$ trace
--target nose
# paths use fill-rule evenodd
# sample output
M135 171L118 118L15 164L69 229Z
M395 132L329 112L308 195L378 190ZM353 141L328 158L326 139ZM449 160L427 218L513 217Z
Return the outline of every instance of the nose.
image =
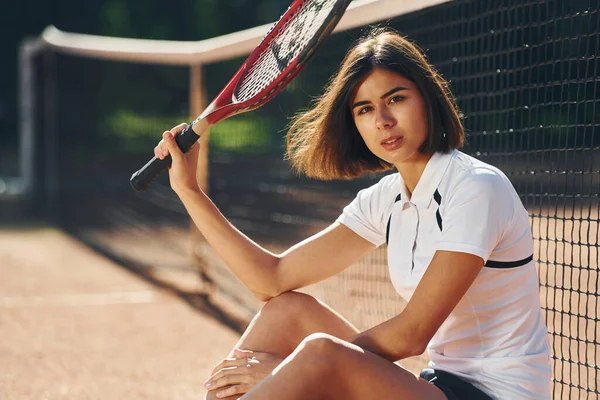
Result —
M388 129L392 127L396 124L396 120L390 111L385 107L380 107L376 113L376 125L378 129Z

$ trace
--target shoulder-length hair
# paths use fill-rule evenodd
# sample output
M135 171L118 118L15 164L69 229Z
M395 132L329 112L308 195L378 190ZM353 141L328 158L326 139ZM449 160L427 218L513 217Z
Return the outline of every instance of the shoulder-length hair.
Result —
M429 63L416 45L389 28L375 28L365 37L361 39L350 49L337 73L333 76L322 95L316 99L311 108L296 115L293 119L287 134L287 155L294 169L310 177L324 180L356 178L368 172L378 172L391 169L393 165L375 156L366 146L355 125L349 105L359 85L374 68L383 68L399 74L415 83L425 101L428 127L428 137L420 149L422 153L446 152L462 147L464 140L464 132L456 103L447 82Z

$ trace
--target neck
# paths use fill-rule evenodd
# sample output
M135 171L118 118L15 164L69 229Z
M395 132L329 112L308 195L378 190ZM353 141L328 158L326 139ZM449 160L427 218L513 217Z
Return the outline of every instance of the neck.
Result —
M413 193L420 179L429 160L432 156L432 154L417 154L409 160L395 165L401 176L410 195Z

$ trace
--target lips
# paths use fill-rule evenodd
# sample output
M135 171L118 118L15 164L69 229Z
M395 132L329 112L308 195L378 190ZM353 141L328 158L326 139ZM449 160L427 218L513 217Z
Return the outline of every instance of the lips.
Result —
M381 142L382 145L386 144L390 144L395 142L396 141L403 139L403 137L401 136L390 136L390 137L383 139Z
M404 141L404 137L399 135L397 136L391 136L384 139L380 142L380 144L384 149L389 151L394 150L399 148L403 145Z

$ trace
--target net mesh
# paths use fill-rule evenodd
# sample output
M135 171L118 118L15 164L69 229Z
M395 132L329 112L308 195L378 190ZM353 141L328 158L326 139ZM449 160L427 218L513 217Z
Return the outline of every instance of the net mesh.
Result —
M598 1L531 1L456 1L393 19L388 23L419 44L436 67L450 82L464 116L468 137L466 152L503 170L513 183L530 215L535 243L535 257L540 277L540 295L552 346L554 377L553 392L556 399L597 398L600 354L598 324L600 305L598 298L600 144L598 107L599 29ZM230 218L250 235L271 249L279 250L323 228L337 217L344 206L353 199L357 191L378 181L378 175L348 182L315 182L290 175L288 164L281 161L282 147L271 145L256 150L255 154L216 151L212 153L211 185L213 197ZM405 305L388 282L386 248L381 248L343 273L307 289L342 313L361 329L366 329L397 314ZM284 128L293 114L306 105L309 96L317 96L342 59L347 47L362 34L359 29L331 37L312 62L277 99L256 111L256 116L279 129L279 145L283 143ZM425 357L421 357L403 362L414 372L425 366ZM251 295L244 297L239 289L233 289L244 304L251 304ZM218 271L219 279L230 282L227 269ZM296 99L304 93L308 94L302 103ZM235 287L226 283L224 291Z
M535 247L534 254L540 277L540 296L552 346L554 399L596 399L600 393L600 302L598 297L600 242L600 28L600 0L499 0L457 0L392 19L387 23L416 41L451 85L464 116L469 141L464 151L505 171L530 214ZM39 106L36 162L38 207L80 239L152 278L166 271L202 271L247 319L261 306L199 238L189 234L189 217L163 176L143 195L129 189L129 175L146 162L162 131L188 119L188 70L180 67L137 65L50 54L38 59ZM359 191L381 178L373 174L353 181L317 182L293 175L283 156L285 127L290 117L317 96L340 63L347 48L362 34L360 28L331 36L306 69L272 101L256 111L224 120L210 130L210 195L223 212L236 226L270 250L280 251L330 224ZM359 328L364 330L397 314L405 305L389 282L384 248L380 248L342 273L306 289L335 308ZM213 98L244 61L238 58L205 66L207 98ZM405 361L406 366L416 372L424 365L424 357Z
M243 102L255 96L276 80L287 67L307 50L307 46L322 30L328 17L338 2L337 0L306 0L294 12L287 16L282 25L277 30L273 39L251 67L244 77L235 94L238 102Z

